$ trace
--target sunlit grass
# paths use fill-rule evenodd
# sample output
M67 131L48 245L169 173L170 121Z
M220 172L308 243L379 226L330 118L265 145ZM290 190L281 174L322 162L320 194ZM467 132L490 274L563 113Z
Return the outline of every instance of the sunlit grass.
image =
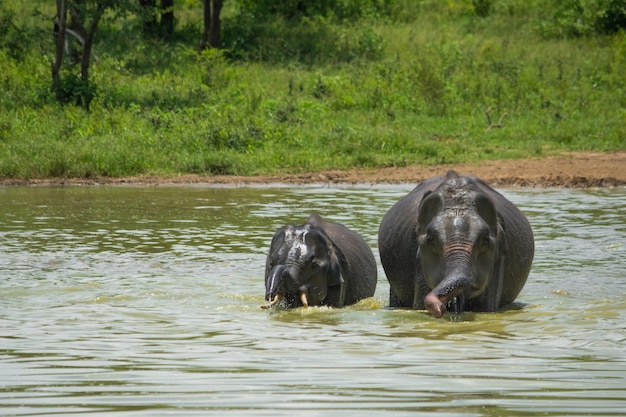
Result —
M195 45L149 40L119 45L123 38L114 26L102 27L91 71L98 92L88 111L72 104L57 105L49 91L51 52L42 55L40 43L16 57L0 49L0 72L4 93L0 99L0 176L21 178L44 177L78 177L192 173L246 175L370 167L473 162L481 160L532 157L573 150L609 151L626 148L626 34L588 38L560 39L542 37L535 29L541 22L527 22L511 11L480 19L452 12L437 14L436 8L407 22L363 22L365 40L382 40L382 54L374 58L317 57L311 61L232 61L219 51L196 52ZM495 125L501 118L501 126L489 129L488 116Z

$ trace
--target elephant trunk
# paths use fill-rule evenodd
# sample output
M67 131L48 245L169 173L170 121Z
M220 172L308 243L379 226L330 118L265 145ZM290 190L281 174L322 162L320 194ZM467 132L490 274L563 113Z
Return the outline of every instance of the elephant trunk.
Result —
M262 308L268 308L278 303L285 294L285 288L287 280L291 279L291 275L286 265L276 265L271 270L266 279L266 288L265 299L270 302ZM300 303L305 307L309 307L308 295L307 297L308 291L307 287L303 285L298 290Z
M266 290L265 299L270 302L270 305L274 305L280 301L280 288L283 284L286 277L289 273L285 265L276 265L270 272L266 279Z
M453 244L444 245L443 251L444 259L444 277L432 291L425 297L424 302L425 307L434 317L439 318L443 316L447 309L449 303L455 300L455 312L459 313L463 310L464 296L464 292L472 286L472 260L471 244L466 242Z

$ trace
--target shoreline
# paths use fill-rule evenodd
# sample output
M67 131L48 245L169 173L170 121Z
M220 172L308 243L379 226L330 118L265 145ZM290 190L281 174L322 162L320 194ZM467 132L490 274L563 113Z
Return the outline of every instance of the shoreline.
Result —
M17 179L0 178L0 186L188 186L241 187L247 186L330 185L358 185L407 184L416 183L433 176L445 174L449 169L455 169L458 173L478 176L493 187L512 188L607 188L626 186L626 150L608 153L584 152L568 153L540 158L487 161L475 164L467 164L373 168L357 168L346 170L333 170L314 173L246 176L185 174L166 176L153 176L149 175L124 177Z

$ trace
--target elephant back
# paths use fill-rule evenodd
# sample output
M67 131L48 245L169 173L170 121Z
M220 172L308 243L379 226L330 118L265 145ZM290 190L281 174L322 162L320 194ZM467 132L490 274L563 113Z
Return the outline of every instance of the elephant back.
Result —
M377 279L377 267L374 255L370 247L362 237L357 233L338 223L328 222L324 220L318 214L312 214L306 222L320 228L325 232L332 244L339 260L340 271L346 283L345 305L353 304L362 299L370 297L374 295Z

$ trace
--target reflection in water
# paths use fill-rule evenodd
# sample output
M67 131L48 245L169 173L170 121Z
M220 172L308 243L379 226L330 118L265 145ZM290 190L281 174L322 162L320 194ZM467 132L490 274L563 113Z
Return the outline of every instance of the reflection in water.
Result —
M413 187L407 186L325 188L81 187L0 188L0 368L1 372L0 415L88 414L205 415L212 411L234 415L325 415L332 410L367 416L439 415L444 416L567 415L622 415L626 405L626 365L624 360L626 305L626 190L520 190L504 192L528 215L536 235L536 256L529 280L515 307L498 313L466 313L437 320L422 312L387 309L388 287L381 267L376 296L344 309L317 308L267 311L258 308L264 301L263 272L266 252L275 229L287 223L300 224L314 210L361 233L376 253L377 226L387 209Z

